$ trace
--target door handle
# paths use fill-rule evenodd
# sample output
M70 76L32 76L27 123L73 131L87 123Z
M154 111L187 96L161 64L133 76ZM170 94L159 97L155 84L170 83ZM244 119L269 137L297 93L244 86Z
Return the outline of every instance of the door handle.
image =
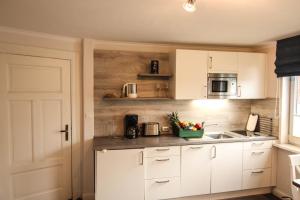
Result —
M217 155L217 152L215 144L212 148L213 152L212 159L215 159Z
M140 153L140 163L138 164L143 165L144 161L144 152L142 150Z
M65 133L65 141L68 141L69 139L69 125L67 124L66 123L65 128L64 130L60 130L61 133Z
M241 86L238 86L238 97L241 97L242 95L242 91Z
M170 159L171 158L168 158L164 159L156 159L156 161L169 161Z

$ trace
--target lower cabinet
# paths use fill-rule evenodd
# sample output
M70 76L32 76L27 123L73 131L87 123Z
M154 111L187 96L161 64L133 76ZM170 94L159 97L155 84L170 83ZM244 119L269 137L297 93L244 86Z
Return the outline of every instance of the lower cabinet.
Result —
M237 191L242 189L243 165L243 143L223 143L219 144L213 145L212 149L213 153L212 157L211 180L211 193L217 193L233 191Z
M115 200L119 199L142 200L144 199L144 174L143 155L144 149L131 149L129 150L118 150L98 151L96 152L95 187L95 200Z
M273 141L258 141L260 142L228 143L180 146L139 149L96 151L95 182L95 200L114 200L119 199L142 200L153 200L192 196L235 191L259 188L274 186L273 176L277 174L273 172L276 169L272 146Z
M174 177L170 178L163 178L155 179L145 180L145 199L147 200L151 200L168 199L175 198L179 197L180 187L180 177Z
M183 146L181 149L181 196L189 196L209 194L210 193L211 169L211 155L212 145L192 145L188 146Z

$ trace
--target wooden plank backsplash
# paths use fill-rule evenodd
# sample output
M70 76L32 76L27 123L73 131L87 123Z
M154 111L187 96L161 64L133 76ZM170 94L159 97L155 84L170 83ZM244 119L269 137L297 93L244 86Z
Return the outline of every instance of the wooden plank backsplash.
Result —
M160 60L160 73L170 73L169 55L164 53L150 53L136 52L114 51L98 51L95 55L94 80L95 130L95 136L118 136L123 135L123 119L126 114L138 114L140 123L153 121L158 122L163 126L169 126L167 114L173 111L178 111L182 120L199 122L206 121L206 124L218 124L218 126L207 127L207 130L215 131L216 130L224 130L241 129L245 128L249 113L251 112L251 100L206 100L184 101L180 100L156 101L105 101L102 99L105 94L110 93L121 95L121 89L123 85L128 82L134 82L138 84L138 95L141 97L154 97L158 95L157 88L157 84L163 86L169 82L165 80L137 80L137 74L148 72L150 60L155 59ZM159 95L166 95L166 93L162 93Z

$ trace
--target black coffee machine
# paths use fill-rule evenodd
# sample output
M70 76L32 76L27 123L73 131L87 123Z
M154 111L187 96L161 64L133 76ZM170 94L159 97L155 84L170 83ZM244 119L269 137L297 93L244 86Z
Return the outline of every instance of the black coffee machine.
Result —
M133 114L131 115L126 115L124 119L124 135L126 138L133 139L137 138L139 134L138 119L138 115Z

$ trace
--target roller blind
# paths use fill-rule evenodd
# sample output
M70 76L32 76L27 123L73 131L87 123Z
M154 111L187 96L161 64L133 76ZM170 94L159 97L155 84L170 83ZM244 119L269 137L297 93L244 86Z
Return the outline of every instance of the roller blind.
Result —
M277 77L295 76L299 76L300 74L300 35L297 36L277 41L276 61L275 63L276 67L275 72L277 75Z

